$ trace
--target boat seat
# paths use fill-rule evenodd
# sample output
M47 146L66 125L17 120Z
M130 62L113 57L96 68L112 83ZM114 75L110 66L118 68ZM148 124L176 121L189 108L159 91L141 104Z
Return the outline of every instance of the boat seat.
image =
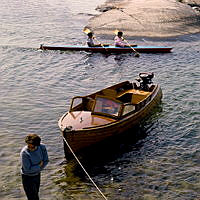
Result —
M115 98L117 95L117 91L112 89L105 89L101 92L103 92L103 95Z
M84 98L83 102L84 106L84 110L88 111L92 111L95 100L89 97L85 97L87 98Z
M144 100L146 97L147 99L147 95L148 96L152 93L144 91L140 91L140 93L136 93L132 95L132 101L131 99L132 104L137 104Z
M117 100L119 100L124 103L131 103L132 97L132 93L126 93L122 95L118 97L117 96Z

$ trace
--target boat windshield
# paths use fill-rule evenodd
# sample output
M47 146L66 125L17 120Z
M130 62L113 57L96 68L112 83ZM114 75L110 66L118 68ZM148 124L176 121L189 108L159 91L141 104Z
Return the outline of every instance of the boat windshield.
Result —
M81 106L83 101L83 97L80 97L78 96L73 98L71 103L70 108L71 111L79 110L83 107Z
M96 100L96 102L93 112L102 113L111 115L118 116L118 115L120 108L121 104L110 99L99 97L97 97Z

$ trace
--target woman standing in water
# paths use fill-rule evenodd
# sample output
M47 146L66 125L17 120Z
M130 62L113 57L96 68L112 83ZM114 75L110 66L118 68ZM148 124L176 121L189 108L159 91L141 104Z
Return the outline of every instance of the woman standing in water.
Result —
M36 134L30 134L26 136L25 141L27 145L22 149L20 154L21 162L22 168L21 166L22 181L24 190L26 194L28 200L39 200L39 195L40 179L41 175L40 173L47 165L49 161L47 151L45 145L40 143L41 142L41 138Z

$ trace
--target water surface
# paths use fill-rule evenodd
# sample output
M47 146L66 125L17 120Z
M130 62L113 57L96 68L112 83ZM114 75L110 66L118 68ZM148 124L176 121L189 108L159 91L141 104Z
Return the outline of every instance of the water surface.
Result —
M94 9L101 2L97 1L87 1L45 0L26 1L10 0L1 0L0 5L0 91L0 200L26 199L21 185L19 153L24 144L24 138L27 133L32 132L40 134L49 152L50 162L47 168L42 174L41 193L41 199L56 199L60 200L67 199L103 199L99 193L74 160L67 165L61 164L64 157L62 139L57 124L59 117L68 109L71 98L76 95L85 95L118 82L128 80L133 81L139 72L150 71L155 73L154 81L160 83L163 91L163 98L162 103L145 124L141 125L136 131L130 130L128 134L101 147L103 151L96 150L82 158L82 162L93 179L108 199L124 200L157 199L196 200L200 199L200 176L199 167L200 163L199 156L200 143L199 126L199 112L200 100L199 89L200 71L199 67L200 59L200 34L184 36L184 37L154 41L142 38L131 42L135 42L140 45L155 45L174 46L173 52L169 54L141 54L140 58L136 58L131 54L105 56L101 54L90 54L83 52L62 52L48 51L44 52L37 49L40 44L84 44L86 37L81 30L87 23L88 19L97 13ZM113 42L102 38L97 38L102 41ZM140 135L139 140L135 139L135 134Z

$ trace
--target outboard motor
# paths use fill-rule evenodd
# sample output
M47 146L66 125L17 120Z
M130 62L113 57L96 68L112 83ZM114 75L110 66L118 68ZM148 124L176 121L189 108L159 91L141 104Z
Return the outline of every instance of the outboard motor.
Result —
M154 76L154 73L148 72L143 72L139 74L139 76L140 78L136 80L140 83L140 84L138 88L139 89L146 91L149 91L150 85L151 83L152 85L152 80Z

